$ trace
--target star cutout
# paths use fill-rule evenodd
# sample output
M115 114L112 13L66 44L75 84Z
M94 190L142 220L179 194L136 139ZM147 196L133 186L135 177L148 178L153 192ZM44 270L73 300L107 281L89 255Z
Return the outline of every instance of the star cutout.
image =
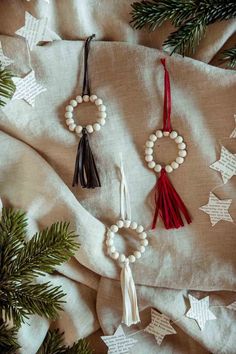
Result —
M34 50L32 49L40 42L51 42L55 39L60 39L60 37L54 32L49 29L48 30L47 24L48 20L46 17L41 19L37 19L27 12L25 12L25 26L22 27L15 32L17 34L23 37L27 40L30 50Z
M208 214L210 217L211 222L212 226L216 225L220 220L224 220L229 222L233 222L233 220L228 210L232 202L232 199L227 199L221 200L216 197L212 192L210 192L208 204L205 205L200 207L199 209Z
M236 114L234 115L235 123L235 127L230 136L230 138L236 138Z
M131 349L138 341L132 338L126 337L121 325L120 325L114 334L110 336L103 336L100 338L104 341L108 348L108 354L127 354L131 351L128 350Z
M13 62L14 64L14 60L11 59L4 55L1 42L0 43L0 62L3 69L8 66L12 64Z
M230 304L227 306L226 307L231 310L236 311L236 301L234 301L234 302Z
M191 309L186 313L186 317L193 319L195 319L199 326L201 330L204 330L206 322L209 320L215 320L216 316L209 310L209 296L206 297L200 300L197 299L190 295L188 295L190 303Z
M35 78L35 73L36 72L32 71L23 78L13 78L13 80L16 86L16 90L12 98L13 100L16 99L23 99L32 106L34 107L35 103L35 98L41 93L47 90L46 89L46 88L37 83L36 79Z
M223 146L222 145L220 160L218 160L209 167L220 172L222 176L223 182L225 184L227 183L229 179L236 175L236 155L233 154L229 151Z
M170 320L165 314L161 314L155 310L151 308L151 322L144 330L144 331L153 335L154 335L158 345L162 345L161 344L163 340L166 335L176 334L176 332L172 326L170 324Z

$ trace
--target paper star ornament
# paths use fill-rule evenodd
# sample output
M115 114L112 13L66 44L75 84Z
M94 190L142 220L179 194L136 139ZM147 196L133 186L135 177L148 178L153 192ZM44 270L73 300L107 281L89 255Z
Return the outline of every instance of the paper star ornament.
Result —
M229 151L223 146L222 145L220 160L217 161L211 165L210 164L210 168L220 172L222 176L223 182L225 184L227 183L229 179L236 175L236 155L233 154Z
M232 303L227 306L228 309L236 311L236 301Z
M208 214L210 217L211 222L212 226L213 226L219 222L220 220L224 220L229 222L233 222L233 220L228 210L232 202L232 199L227 199L221 200L216 197L212 192L210 192L208 204L205 205L200 207L199 209Z
M143 330L146 332L155 336L156 341L160 346L163 340L166 335L176 334L176 332L174 328L170 325L170 320L165 314L161 314L155 310L151 308L151 323Z
M32 71L23 78L13 78L13 80L16 86L16 90L12 98L12 100L17 99L23 99L32 106L34 107L35 103L35 98L41 93L47 90L46 89L46 88L36 82L35 73L36 72Z
M8 66L12 64L13 62L14 64L14 60L11 59L4 55L1 42L0 43L0 62L3 69Z
M30 50L31 50L40 42L50 42L56 39L56 40L61 39L56 33L50 30L47 26L48 20L46 17L41 19L37 19L27 12L25 12L25 25L16 31L15 33L23 37L27 40Z
M108 348L108 354L126 354L130 353L130 350L137 342L138 341L125 335L121 325L120 325L114 334L110 336L103 336L100 338L104 341Z
M234 115L235 123L235 127L230 136L230 138L236 138L236 114Z
M209 296L206 297L200 300L197 299L190 295L188 295L190 303L191 309L186 313L186 317L196 320L201 330L204 330L206 322L210 320L215 320L216 316L209 310Z

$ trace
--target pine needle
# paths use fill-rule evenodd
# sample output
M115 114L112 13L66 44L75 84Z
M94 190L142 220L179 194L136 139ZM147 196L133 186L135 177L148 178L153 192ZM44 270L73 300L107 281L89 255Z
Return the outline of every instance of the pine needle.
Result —
M11 99L14 93L16 88L14 83L12 79L13 75L9 70L1 68L1 61L0 63L0 107L3 107L7 102L7 100Z
M222 61L226 63L229 68L235 68L236 66L236 47L228 49L224 51L223 50L222 57Z
M6 323L5 324L1 318L0 320L0 353L3 354L15 354L19 346L16 340L17 330L15 327L9 328Z

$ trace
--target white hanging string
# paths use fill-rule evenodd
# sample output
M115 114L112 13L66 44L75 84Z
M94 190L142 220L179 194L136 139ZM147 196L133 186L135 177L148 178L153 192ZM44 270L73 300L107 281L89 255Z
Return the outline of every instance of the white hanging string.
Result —
M119 153L120 159L120 171L121 175L120 194L120 215L122 220L131 220L131 211L130 196L127 184L127 182L124 170L123 158L122 153Z

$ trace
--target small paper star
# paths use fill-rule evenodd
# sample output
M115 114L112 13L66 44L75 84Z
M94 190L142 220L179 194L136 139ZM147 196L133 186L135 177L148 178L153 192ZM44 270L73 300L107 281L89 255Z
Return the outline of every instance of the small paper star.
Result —
M137 342L135 339L127 337L126 336L121 326L122 325L120 325L114 334L110 336L102 336L101 338L105 343L107 346L109 350L108 351L109 354L127 354L131 351L128 350L133 347Z
M236 301L232 303L227 306L226 307L231 310L236 311Z
M230 136L230 138L236 138L236 114L234 115L235 123L235 127Z
M233 222L233 220L228 210L232 202L232 199L227 199L221 200L216 197L212 192L210 192L208 204L205 205L199 208L201 210L208 214L210 217L211 223L213 227L218 222L221 220L224 220L229 222Z
M190 295L188 295L189 297L191 309L187 312L186 317L193 319L195 319L199 326L201 330L204 330L205 325L208 320L215 320L216 316L209 310L209 296L206 297L200 300L197 299Z
M4 55L1 42L0 43L0 62L3 69L8 66L12 64L13 62L14 64L14 60L11 59Z
M176 334L176 332L172 326L170 324L170 320L165 314L161 314L156 311L157 310L151 309L151 322L144 330L144 331L153 335L154 335L158 345L162 345L161 344L163 340L166 335Z
M46 42L51 42L55 39L60 39L60 37L54 32L47 28L47 24L48 20L46 17L41 19L37 19L27 12L25 12L25 26L22 27L15 32L17 34L25 38L28 42L30 50L32 50L38 43L43 41Z
M227 183L229 179L236 175L236 155L233 154L229 151L223 146L222 145L220 160L218 160L209 167L220 172L222 176L223 182L225 184Z
M35 73L36 72L32 71L23 78L13 78L13 80L16 86L16 90L12 98L13 100L16 99L23 99L32 106L34 107L35 103L35 98L41 93L47 90L46 89L46 88L37 83L36 79L35 78Z

